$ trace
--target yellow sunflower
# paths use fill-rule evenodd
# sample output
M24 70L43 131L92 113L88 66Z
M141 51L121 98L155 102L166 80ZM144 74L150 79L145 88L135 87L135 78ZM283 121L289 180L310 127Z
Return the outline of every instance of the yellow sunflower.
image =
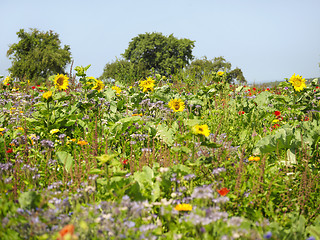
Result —
M116 93L118 96L121 92L122 91L121 88L120 88L117 86L112 86L112 90L116 91Z
M70 79L65 75L61 74L57 74L54 80L55 88L56 88L60 90L66 90L68 87L69 83L68 79Z
M143 91L144 92L153 91L155 85L154 84L155 80L154 80L150 77L149 77L145 80L141 81L139 85L140 87Z
M180 99L171 99L169 103L168 104L170 108L171 109L175 112L182 112L184 110L185 106L184 102Z
M295 75L295 72L291 77L289 81L292 85L294 87L295 91L299 91L299 92L305 88L306 88L305 79L298 75Z
M210 135L210 129L209 131L208 125L204 124L205 125L200 125L196 124L198 125L193 126L192 130L194 134L199 135L203 135L207 137Z
M98 92L102 91L104 87L104 83L100 80L95 80L95 84L92 89L93 90L97 90Z
M51 96L52 98L52 92L50 91L43 93L42 97L43 95L43 99L44 98L48 100Z
M216 73L220 76L224 75L224 72L223 71L219 71Z
M176 205L174 209L177 211L192 211L192 205L188 204L179 204L177 205Z

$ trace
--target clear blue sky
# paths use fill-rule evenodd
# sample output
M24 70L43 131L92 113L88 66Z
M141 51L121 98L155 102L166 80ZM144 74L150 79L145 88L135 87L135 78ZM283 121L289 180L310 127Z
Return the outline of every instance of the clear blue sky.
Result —
M0 75L6 75L11 63L6 54L10 44L18 42L16 33L21 29L37 28L42 31L52 30L59 34L62 44L70 45L74 66L92 64L87 74L97 77L101 76L105 64L121 57L133 37L146 32L160 32L166 35L172 34L178 38L187 38L196 41L193 54L197 59L207 55L208 60L222 55L231 63L233 68L240 67L249 83L283 80L295 73L307 78L320 76L320 0L191 0L161 0L156 1L128 0L63 0L27 0L0 0Z

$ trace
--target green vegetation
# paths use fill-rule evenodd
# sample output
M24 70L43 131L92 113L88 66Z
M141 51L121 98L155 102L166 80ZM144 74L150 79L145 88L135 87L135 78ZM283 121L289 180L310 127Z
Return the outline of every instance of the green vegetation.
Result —
M7 52L7 56L12 60L12 66L8 69L12 77L24 80L40 81L44 81L49 76L56 73L64 73L64 69L67 64L70 63L71 59L70 47L66 44L62 49L60 45L59 35L52 31L42 32L36 29L31 29L31 32L27 32L22 28L17 34L19 39L20 39L18 43L12 44Z
M308 82L301 76L295 74L274 87L248 86L230 83L231 64L220 57L212 61L203 60L192 70L186 68L168 76L152 72L142 79L104 82L86 74L90 66L76 66L72 77L57 72L38 86L9 76L1 79L0 88L0 239L7 239L198 239L320 239L320 164L319 160L320 122L320 91L318 78ZM137 73L128 64L127 72L121 68L115 71L120 79ZM201 71L197 66L208 66Z

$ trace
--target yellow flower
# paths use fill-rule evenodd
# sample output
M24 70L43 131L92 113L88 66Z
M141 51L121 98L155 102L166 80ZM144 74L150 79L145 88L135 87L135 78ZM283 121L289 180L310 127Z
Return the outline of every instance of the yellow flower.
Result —
M50 132L50 134L54 134L60 131L59 129L52 129Z
M250 156L248 160L251 161L259 161L260 159L260 157L256 156L251 156L251 158Z
M17 109L15 108L10 108L10 113L11 115L14 111L15 110Z
M5 128L0 128L0 132L6 131L5 130Z
M70 79L65 75L61 74L57 74L54 80L55 88L56 88L60 90L66 90L68 87L69 83L68 79Z
M177 211L192 211L192 205L188 204L179 204L177 205L176 205L174 209Z
M306 88L305 79L298 75L295 75L295 72L291 77L289 81L292 85L294 87L295 91L299 91L299 92L305 88Z
M113 85L112 90L116 91L116 94L119 95L120 94L122 90L117 86L114 86Z
M171 99L169 103L168 104L170 108L171 109L175 112L182 112L184 110L185 106L184 102L180 99Z
M219 71L216 73L220 76L224 75L224 72L223 71Z
M31 135L27 137L31 140L31 144L34 145L34 141L32 140L36 139L37 136L35 134L31 134Z
M23 128L21 127L17 127L17 130L19 130L23 131Z
M11 81L11 80L10 76L8 76L3 80L3 84L6 85L10 83Z
M145 80L141 81L139 85L140 87L143 91L144 92L153 91L155 85L154 84L155 80L154 80L150 77L149 77Z
M44 98L48 100L51 96L52 98L52 92L50 91L43 93L42 97L43 95L43 99Z
M104 86L103 82L100 80L95 80L95 84L92 89L93 90L97 90L99 93L102 89L103 91Z
M192 130L194 134L199 135L197 134L203 135L207 137L210 135L210 131L208 127L208 125L204 124L205 125L200 125L196 124L198 125L193 126Z
M88 142L84 141L85 140L81 140L76 143L81 146L88 145Z

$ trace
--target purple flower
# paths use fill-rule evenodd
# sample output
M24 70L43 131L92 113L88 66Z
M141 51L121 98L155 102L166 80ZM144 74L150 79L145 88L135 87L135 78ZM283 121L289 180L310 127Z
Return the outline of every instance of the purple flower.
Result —
M270 231L266 233L263 237L266 239L270 239L272 236L272 231L271 233Z

